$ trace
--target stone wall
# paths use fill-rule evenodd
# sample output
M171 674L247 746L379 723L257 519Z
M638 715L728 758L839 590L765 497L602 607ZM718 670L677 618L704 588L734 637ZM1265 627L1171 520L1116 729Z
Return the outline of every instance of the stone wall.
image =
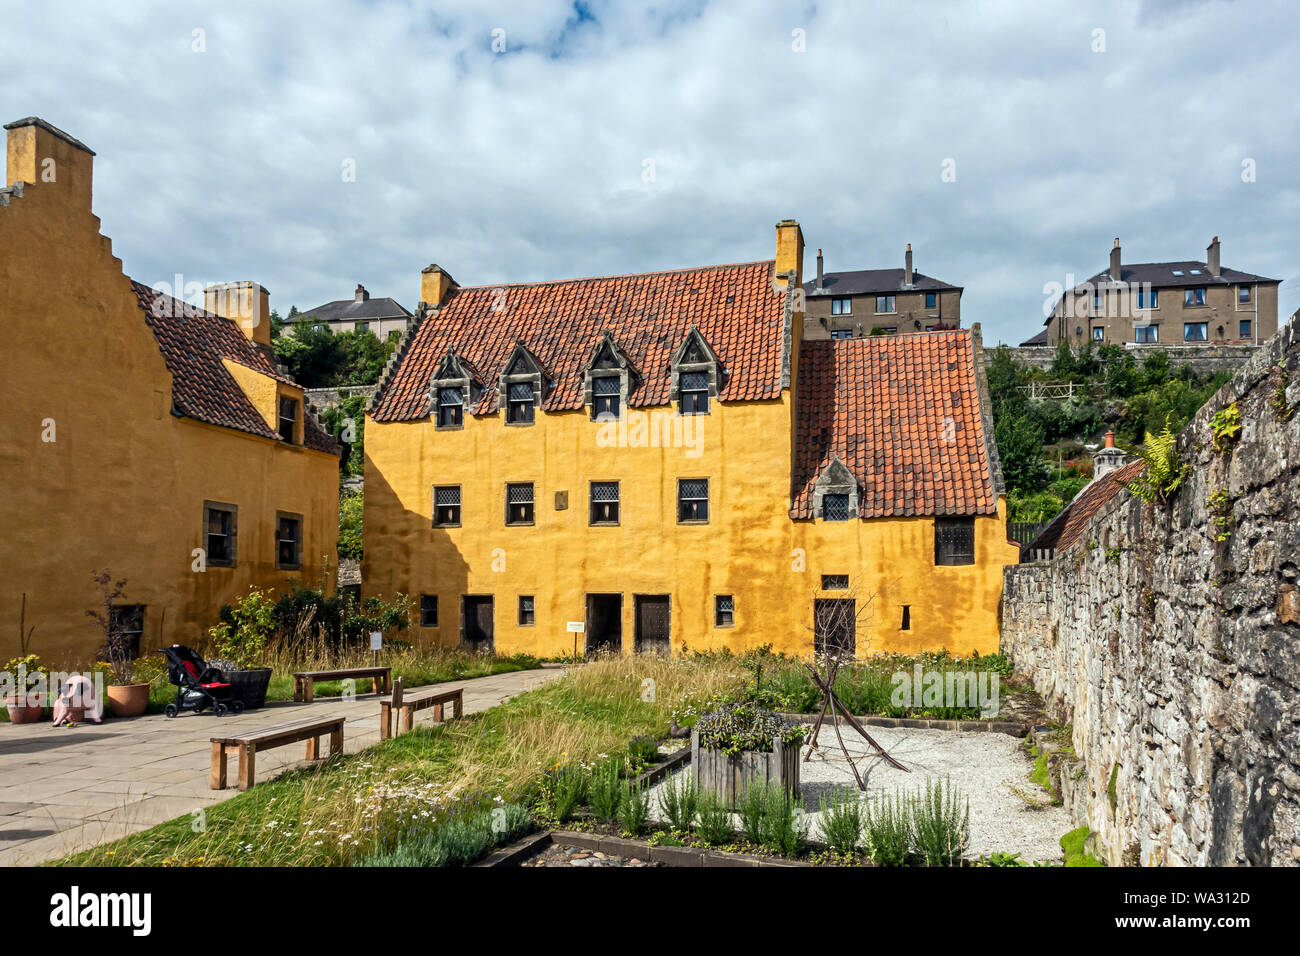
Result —
M1168 506L1146 504L1123 490L1095 515L1083 537L1048 562L1006 567L1002 611L1002 648L1043 694L1053 719L1070 724L1075 758L1061 764L1061 792L1076 821L1095 830L1097 849L1111 864L1176 865L1300 865L1300 476L1300 331L1290 322L1201 410L1178 439L1180 455L1193 469ZM1221 454L1211 444L1211 417L1235 401L1241 413L1243 431ZM1208 499L1221 490L1230 496L1230 522L1219 526Z
M1174 370L1185 363L1198 373L1236 370L1244 365L1258 352L1260 347L1244 345L1144 345L1139 348L1131 349L1140 364L1151 351L1162 351L1168 354L1170 366ZM1045 346L1029 346L1010 349L1012 355L1025 365L1042 370L1050 370L1056 355L1056 348ZM985 363L991 361L994 349L990 347L985 350Z
M320 388L304 389L306 400L319 409L323 409L338 406L343 399L359 395L364 396L368 399L367 405L372 401L378 386L346 386L334 388Z

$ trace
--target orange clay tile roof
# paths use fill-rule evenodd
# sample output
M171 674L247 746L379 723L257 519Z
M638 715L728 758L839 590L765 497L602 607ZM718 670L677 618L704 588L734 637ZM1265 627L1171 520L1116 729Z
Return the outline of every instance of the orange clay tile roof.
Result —
M813 518L813 486L824 469L837 455L855 476L860 487L859 515L864 518L923 515L996 514L997 495L980 400L972 334L968 329L917 334L883 335L845 340L804 341L800 351L797 392L798 412L791 518Z
M145 319L153 333L173 381L173 408L177 413L210 424L236 429L280 442L282 438L266 422L221 362L224 358L288 384L294 384L263 351L254 346L234 321L206 311L132 280L132 288ZM337 455L339 448L307 415L304 425L305 446Z
M1084 488L1043 530L1028 547L1035 549L1051 549L1063 551L1083 536L1090 520L1110 501L1123 491L1125 483L1134 481L1145 468L1145 462L1139 459L1107 473Z
M419 321L408 349L370 411L376 421L405 421L428 417L430 380L450 348L478 369L484 389L474 414L494 414L498 409L498 378L519 339L553 376L554 388L539 404L546 411L583 408L583 372L605 329L611 332L615 342L643 378L628 397L634 408L669 404L670 362L693 323L717 355L727 375L718 397L724 401L780 399L782 388L785 293L773 291L774 262L767 261L664 272L512 285L452 288L439 309Z

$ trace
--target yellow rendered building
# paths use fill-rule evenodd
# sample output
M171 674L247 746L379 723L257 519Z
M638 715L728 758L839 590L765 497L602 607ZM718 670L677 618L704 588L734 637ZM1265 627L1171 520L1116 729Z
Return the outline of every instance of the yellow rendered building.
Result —
M366 432L363 592L405 592L418 601L416 639L451 646L552 656L601 650L678 652L763 645L798 655L833 647L859 655L945 648L955 653L996 651L1002 567L1018 554L1006 540L1005 502L983 377L979 329L802 343L802 233L796 221L778 223L775 260L647 274L499 286L460 287L437 265L424 269L418 315L371 406Z
M336 568L338 449L305 408L302 390L277 367L271 355L266 290L247 281L207 288L204 310L128 279L91 210L93 154L85 145L35 117L7 125L7 188L0 191L0 383L5 411L0 422L0 627L12 638L0 653L18 654L16 634L23 602L33 650L53 666L82 666L93 660L104 636L85 612L101 599L91 575L104 569L128 583L115 613L144 651L173 643L202 644L220 609L253 586L282 587L293 578L319 586Z

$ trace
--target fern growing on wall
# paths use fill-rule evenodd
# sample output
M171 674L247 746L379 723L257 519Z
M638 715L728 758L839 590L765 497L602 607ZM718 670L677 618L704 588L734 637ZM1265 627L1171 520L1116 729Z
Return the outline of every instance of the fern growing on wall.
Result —
M1125 482L1126 489L1144 501L1166 505L1191 471L1191 466L1183 463L1177 449L1177 437L1172 430L1168 415L1162 430L1157 436L1146 432L1145 448L1139 453L1146 464L1144 471L1131 482Z

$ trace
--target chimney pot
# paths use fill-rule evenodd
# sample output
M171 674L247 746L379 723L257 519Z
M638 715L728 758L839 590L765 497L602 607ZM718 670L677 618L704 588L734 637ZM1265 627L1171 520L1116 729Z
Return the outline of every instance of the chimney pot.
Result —
M357 284L354 295L355 301L361 302L369 300L369 294L362 284Z
M1105 448L1114 448L1115 433L1112 430L1105 433Z
M1094 455L1093 481L1097 481L1105 475L1121 467L1127 463L1128 457L1126 453L1114 445L1114 431L1108 431L1105 435L1105 443L1103 448L1098 450Z

